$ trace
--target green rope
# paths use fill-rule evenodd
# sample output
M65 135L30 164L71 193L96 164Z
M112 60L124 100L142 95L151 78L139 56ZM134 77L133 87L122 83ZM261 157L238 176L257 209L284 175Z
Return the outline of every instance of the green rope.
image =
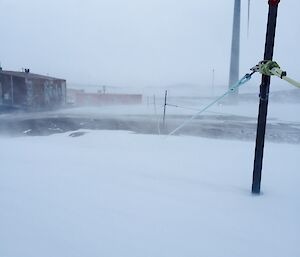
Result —
M296 87L300 88L300 83L288 77L287 78L287 74L285 71L281 70L280 66L275 62L273 61L261 61L260 63L251 69L251 70L259 72L264 75L271 76L276 76L286 81L292 85Z
M244 76L237 82L228 89L224 94L217 98L212 102L203 108L194 115L189 119L184 122L179 126L167 135L169 136L174 134L177 132L193 120L208 109L215 104L221 100L228 95L234 92L240 87L244 84L248 82L251 78L255 72L254 70L251 74L247 74Z
M268 61L266 62L261 62L259 65L259 72L264 75L270 76L275 75L272 72L273 67L274 68L279 68L280 70L280 67L276 62L272 61Z

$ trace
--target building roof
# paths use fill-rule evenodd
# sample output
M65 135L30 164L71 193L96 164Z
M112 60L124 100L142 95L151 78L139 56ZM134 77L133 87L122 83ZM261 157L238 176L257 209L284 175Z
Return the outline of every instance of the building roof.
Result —
M12 71L4 70L0 70L0 74L2 74L12 76L21 77L31 79L36 79L53 80L64 80L64 81L66 80L58 78L42 75L29 72L28 73L26 72Z

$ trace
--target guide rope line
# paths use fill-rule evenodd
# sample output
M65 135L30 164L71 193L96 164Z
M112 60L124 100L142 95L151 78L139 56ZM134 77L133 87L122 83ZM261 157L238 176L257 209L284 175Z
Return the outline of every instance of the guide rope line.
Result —
M171 104L167 104L167 106L173 107L181 109L190 110L196 111L200 111L200 109L198 108L187 107L180 105ZM214 111L207 111L207 113L209 113L221 115L231 115L233 116L237 114L233 113L226 112Z
M252 73L244 75L240 80L233 85L222 95L217 98L212 102L200 110L190 118L189 119L185 121L175 129L168 134L168 136L175 134L177 132L193 120L208 109L215 104L221 100L228 95L234 92L240 87L246 83L250 80L252 76L256 71L252 71Z
M199 109L195 108L182 106L180 105L170 104L166 104L167 106L183 109L197 111L199 111Z
M250 69L253 71L258 72L264 75L271 76L276 76L286 81L292 85L298 88L300 88L300 83L288 77L287 76L287 72L282 70L281 69L279 65L276 62L272 61L261 61L257 65Z

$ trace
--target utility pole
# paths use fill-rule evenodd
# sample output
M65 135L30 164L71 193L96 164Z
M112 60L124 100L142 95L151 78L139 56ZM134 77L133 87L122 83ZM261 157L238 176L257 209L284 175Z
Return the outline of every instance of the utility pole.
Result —
M240 30L241 10L241 0L235 0L234 5L233 29L232 33L231 52L230 70L229 79L229 87L236 83L239 79L239 69L240 49ZM234 96L231 98L236 98L238 93L237 89L233 94L230 95Z
M268 107L268 102L270 82L271 80L270 76L262 75L262 78L260 88L260 98L258 119L257 132L255 154L254 167L253 171L252 194L260 194L262 168L265 137L266 124ZM275 38L277 17L278 7L280 0L268 0L269 7L268 20L266 38L264 60L273 60L273 55Z

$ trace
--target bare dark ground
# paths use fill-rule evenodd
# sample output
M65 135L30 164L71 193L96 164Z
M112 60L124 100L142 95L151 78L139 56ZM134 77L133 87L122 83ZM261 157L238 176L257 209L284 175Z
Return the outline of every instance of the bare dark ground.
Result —
M0 135L13 136L45 136L57 133L72 132L82 129L99 130L123 130L132 131L136 133L151 134L158 134L160 126L160 134L167 134L191 116L177 115L169 115L167 121L166 129L162 129L157 117L146 115L129 115L93 117L87 117L72 115L52 115L40 113L37 115L12 115L0 117ZM209 115L205 116L201 116L190 123L175 135L186 135L213 138L244 140L255 140L256 128L256 119L241 116L225 115ZM277 122L273 119L267 126L266 139L271 142L300 144L300 123L289 123ZM72 133L72 137L82 136L85 134L83 133Z

